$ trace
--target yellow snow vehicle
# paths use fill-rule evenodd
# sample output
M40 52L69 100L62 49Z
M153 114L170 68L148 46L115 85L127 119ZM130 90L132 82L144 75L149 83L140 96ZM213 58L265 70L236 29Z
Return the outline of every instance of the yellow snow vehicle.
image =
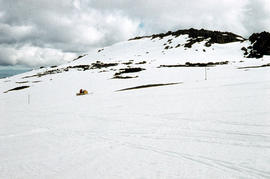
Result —
M84 95L88 94L88 91L86 90L80 89L80 92L76 94L77 96Z

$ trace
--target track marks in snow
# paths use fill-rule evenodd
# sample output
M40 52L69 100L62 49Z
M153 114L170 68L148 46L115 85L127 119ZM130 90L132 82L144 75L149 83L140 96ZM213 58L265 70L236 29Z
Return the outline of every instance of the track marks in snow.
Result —
M181 153L173 151L168 150L164 150L151 146L136 144L128 142L123 142L104 137L101 137L104 139L117 145L120 145L125 146L129 148L148 151L148 152L152 152L182 160L188 160L196 163L203 166L212 168L216 170L221 170L225 172L234 172L243 175L243 177L256 177L269 178L270 176L270 171L264 171L245 166L236 163L210 158L199 155L192 155L184 153Z
M20 137L32 135L43 133L49 132L49 129L43 128L39 128L31 130L25 132L17 133L13 134L5 135L0 136L0 140L3 139L16 137Z

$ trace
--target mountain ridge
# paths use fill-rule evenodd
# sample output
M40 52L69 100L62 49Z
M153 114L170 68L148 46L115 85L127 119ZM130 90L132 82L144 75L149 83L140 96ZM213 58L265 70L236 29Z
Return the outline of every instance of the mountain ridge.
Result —
M174 31L169 31L165 33L151 34L153 35L144 36L140 36L129 39L129 41L136 40L138 40L146 38L151 38L152 40L157 38L162 39L165 37L171 36L178 37L181 35L188 35L190 39L185 45L185 47L190 48L191 48L194 43L198 43L202 41L207 39L207 42L205 44L206 47L210 47L211 45L215 43L220 44L224 44L228 43L239 42L250 41L251 45L247 47L248 48L244 47L242 49L244 52L244 57L251 58L261 58L265 55L270 55L270 33L265 31L260 33L254 33L247 39L241 36L234 33L225 31L226 32L219 31L215 31L202 29L198 30L199 29L189 28L191 29L186 29Z

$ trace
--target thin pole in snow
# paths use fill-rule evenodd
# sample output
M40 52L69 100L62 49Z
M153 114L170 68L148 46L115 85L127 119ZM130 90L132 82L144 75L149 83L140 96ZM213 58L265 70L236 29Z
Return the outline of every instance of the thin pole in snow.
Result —
M30 94L28 94L28 104L30 104Z
M207 68L205 66L205 80L207 80Z

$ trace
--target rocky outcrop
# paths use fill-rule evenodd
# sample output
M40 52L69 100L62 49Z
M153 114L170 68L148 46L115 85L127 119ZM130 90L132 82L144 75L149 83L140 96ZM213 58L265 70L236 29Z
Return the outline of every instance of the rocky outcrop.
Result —
M31 87L29 86L19 86L21 87L16 87L7 91L3 92L5 93L9 93L7 92L20 90Z
M270 33L268 32L263 32L259 33L255 33L253 34L249 37L249 41L250 41L252 45L248 47L248 53L245 55L249 58L261 58L265 55L270 55Z
M151 36L147 36L137 37L129 40L136 40L144 38L148 38L157 39L155 38L163 39L164 37L171 36L178 37L181 35L188 35L190 39L189 39L185 45L185 47L190 48L191 48L194 43L200 42L206 40L205 46L209 47L210 46L215 43L222 44L234 42L244 41L247 40L240 36L230 32L225 32L215 31L205 30L203 29L199 30L191 28L192 29L180 30L174 32L170 31L169 31L166 33L155 34Z

